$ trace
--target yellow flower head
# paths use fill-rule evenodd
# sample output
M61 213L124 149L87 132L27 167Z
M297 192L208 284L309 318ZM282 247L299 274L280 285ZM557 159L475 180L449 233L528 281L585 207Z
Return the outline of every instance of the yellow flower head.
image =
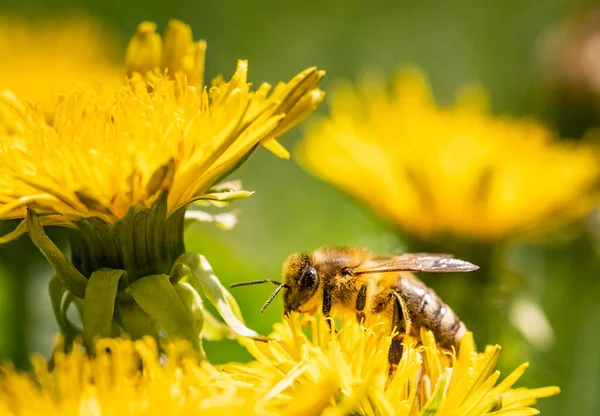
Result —
M98 217L111 224L124 217L129 208L139 205L149 207L162 192L168 192L168 213L174 212L194 200L202 199L210 188L234 169L262 142L283 157L288 154L274 139L310 114L323 97L323 93L315 87L324 73L313 68L304 71L287 83L281 83L272 91L266 82L253 92L247 80L247 62L240 61L231 81L215 80L210 89L202 89L158 75L150 75L148 80L135 76L119 89L107 91L82 90L66 96L57 103L51 122L46 122L47 115L41 110L21 103L10 93L3 94L0 103L0 218L23 218L28 206L43 214L58 214L67 219Z
M50 416L119 415L192 415L213 414L233 416L252 408L256 395L253 389L246 387L238 388L231 378L206 362L198 363L190 346L184 342L173 342L166 347L166 359L161 359L155 340L149 337L134 342L121 339L103 339L96 343L97 356L91 357L78 346L68 354L58 352L54 354L52 372L42 357L36 355L32 360L35 378L24 374L20 374L9 368L4 368L0 374L0 415L32 415L41 414Z
M218 76L208 88L202 85L205 43L193 42L190 27L172 20L163 39L155 33L153 24L143 22L127 51L128 75L123 85L102 84L62 95L50 109L21 101L11 92L0 92L0 219L27 218L12 232L0 239L3 244L27 232L56 272L49 289L56 317L68 347L79 334L93 352L93 339L123 332L137 338L143 335L182 337L190 341L199 357L203 355L200 337L205 319L199 292L204 292L230 326L238 335L258 337L257 333L244 326L234 299L221 285L204 257L185 252L184 235L186 208L191 202L221 206L252 193L241 190L238 182L219 183L244 162L261 143L280 157L290 156L276 139L312 112L325 95L316 87L325 72L310 68L273 88L265 82L253 90L247 79L248 63L240 60L229 82ZM71 255L68 259L44 233L43 225L57 225L69 228ZM226 228L234 223L235 217L192 211L189 219L214 222ZM80 308L83 324L81 329L68 322L67 312L71 306Z
M423 331L421 344L416 338L407 339L403 357L394 375L390 379L387 364L387 350L390 344L389 334L364 328L352 320L344 322L340 331L332 335L323 319L294 315L291 320L277 324L270 343L248 342L247 346L257 360L246 364L229 363L217 369L206 362L198 363L190 345L179 340L165 346L166 358L161 358L154 340L150 338L136 341L109 339L96 341L97 356L89 357L77 344L71 353L54 352L52 372L40 356L32 359L36 382L30 377L5 367L0 375L0 414L97 415L191 415L208 414L231 415L391 415L499 415L522 416L538 414L532 406L537 399L557 394L560 390L555 387L533 389L511 388L528 366L524 364L498 384L499 372L494 371L500 348L488 346L484 353L476 353L471 335L467 334L457 355L436 346L431 333ZM313 335L308 338L301 329L307 318Z
M242 385L249 382L265 392L258 404L283 414L305 415L310 414L337 415L355 414L366 415L465 415L503 414L516 416L538 414L531 406L540 398L558 394L559 388L551 387L530 390L524 388L512 389L513 385L526 370L528 364L523 364L498 384L500 374L495 368L500 350L500 346L488 346L483 353L476 352L471 333L467 333L462 342L458 353L442 350L436 343L432 333L423 329L420 338L405 337L403 356L395 372L390 376L388 364L388 352L392 337L383 330L383 325L365 329L354 320L343 321L340 331L332 333L323 318L293 315L291 319L277 324L268 344L254 342L247 346L256 359L256 363L224 365L224 370ZM308 322L312 335L307 337L301 328Z
M560 222L581 217L591 209L597 200L600 169L597 150L590 145L560 142L540 124L530 120L493 116L488 111L484 94L475 91L462 95L454 107L444 107L436 104L423 77L418 73L404 71L395 80L390 94L380 82L366 82L356 89L349 87L342 88L332 97L330 118L321 120L309 133L299 152L301 162L310 171L365 203L380 215L402 229L423 238L438 234L450 234L483 240L492 240L533 229L547 228Z
M0 90L11 90L21 99L35 102L44 107L50 107L60 94L73 92L83 86L88 87L101 82L105 85L119 85L123 79L123 70L118 61L119 44L115 35L108 29L96 21L85 15L75 15L49 20L36 20L30 22L13 15L0 16Z

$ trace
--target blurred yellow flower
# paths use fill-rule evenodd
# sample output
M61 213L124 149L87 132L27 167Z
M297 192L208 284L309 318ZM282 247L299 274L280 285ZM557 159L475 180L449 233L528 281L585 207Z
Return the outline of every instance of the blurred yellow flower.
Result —
M206 362L198 363L190 346L184 342L171 343L166 349L166 360L162 360L154 339L148 337L135 342L121 339L106 339L96 342L97 357L90 357L78 345L68 354L56 352L53 359L54 369L50 371L43 357L35 356L32 360L35 378L25 374L20 374L9 368L4 368L0 374L0 415L98 415L180 415L184 416L206 414L235 416L252 410L257 399L255 390L248 386L239 387L228 376Z
M116 36L110 29L84 14L77 14L50 19L29 21L14 15L0 16L0 90L11 90L22 100L33 101L46 108L52 105L58 96L63 93L70 93L82 87L88 87L101 83L105 85L118 85L123 82L123 65L119 63L120 46Z
M422 344L415 338L407 339L403 357L394 375L389 377L386 357L391 338L377 328L365 329L353 320L345 321L337 334L331 334L323 318L294 317L276 325L271 343L245 342L257 361L245 364L231 363L220 367L198 362L188 344L182 341L166 344L166 359L160 359L155 341L149 338L133 342L121 339L101 340L96 343L97 356L92 358L76 346L70 354L56 352L53 360L54 370L50 371L41 356L33 359L35 375L39 385L29 377L5 368L0 376L0 414L15 415L19 414L74 415L202 414L295 415L472 415L502 415L521 416L538 414L533 407L537 399L557 394L558 387L511 389L527 367L525 363L498 384L500 373L494 370L500 350L499 346L487 347L484 353L476 353L470 333L464 338L458 355L441 350L429 332L422 332ZM308 318L313 334L308 338L301 329Z
M138 27L136 33L129 42L126 55L126 68L128 76L138 73L144 75L148 73L167 73L182 81L184 76L189 85L199 86L203 84L205 54L207 46L205 40L194 41L190 26L176 20L171 20L163 37L156 33L156 24L152 22L142 22Z
M437 234L450 234L482 240L494 240L533 230L542 230L580 217L589 212L598 200L600 169L597 149L587 143L561 143L544 127L532 120L492 116L487 107L487 99L481 91L467 90L453 107L444 107L435 103L425 79L416 72L404 71L395 79L392 92L388 94L382 82L367 81L357 88L343 87L334 94L331 103L331 116L317 123L299 149L299 161L310 171L365 203L377 213L398 227L421 238L427 238Z

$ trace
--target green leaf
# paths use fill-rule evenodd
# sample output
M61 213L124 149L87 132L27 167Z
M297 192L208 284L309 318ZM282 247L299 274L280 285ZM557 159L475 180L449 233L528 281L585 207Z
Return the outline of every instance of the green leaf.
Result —
M435 415L438 411L441 405L451 379L453 368L447 368L445 373L441 374L437 382L434 392L423 408L419 414L419 416L431 416Z
M226 230L230 230L234 228L238 221L239 215L239 210L213 215L203 211L193 210L188 209L185 214L186 226L188 226L196 222L204 222L213 223L222 229Z
M141 309L151 317L157 325L163 329L169 337L176 338L180 337L188 340L195 349L199 349L199 339L196 335L193 329L193 323L185 307L179 298L167 275L152 275L141 278L131 283L127 290Z
M243 321L239 312L239 307L233 297L219 281L205 257L194 253L186 253L178 258L174 267L174 272L182 273L180 266L186 267L190 270L189 282L198 292L202 291L209 300L215 307L228 325L239 335L262 341L267 341L268 339L259 335L254 331L244 325Z
M115 314L118 314L120 320L126 333L134 340L142 338L144 336L151 336L158 340L159 336L159 333L155 323L149 315L140 308L140 306L132 302L125 304L118 304Z
M94 346L94 340L99 337L109 337L111 333L116 298L119 281L126 271L115 269L101 269L92 273L86 287L83 309L83 330L84 340L89 350L93 352Z
M26 223L31 238L34 243L46 258L55 271L58 277L66 289L75 296L84 299L87 280L73 265L69 260L46 235L40 222L40 218L28 209Z

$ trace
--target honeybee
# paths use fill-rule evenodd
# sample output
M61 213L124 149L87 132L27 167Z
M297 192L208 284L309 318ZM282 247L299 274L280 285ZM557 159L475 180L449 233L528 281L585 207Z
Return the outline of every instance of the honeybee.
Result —
M314 314L320 309L325 317L335 316L343 318L351 317L366 325L376 319L384 319L390 326L390 332L396 331L397 335L393 338L388 357L390 364L394 366L399 362L402 355L402 339L405 334L418 335L421 327L431 330L442 347L456 349L466 330L465 325L449 307L428 287L410 272L465 272L479 269L474 264L444 254L410 253L395 255L376 256L361 248L335 247L320 249L308 254L296 254L289 256L283 267L283 282L267 280L239 283L231 287L263 283L277 284L276 290L262 307L262 312L283 289L284 313L287 317L291 311Z

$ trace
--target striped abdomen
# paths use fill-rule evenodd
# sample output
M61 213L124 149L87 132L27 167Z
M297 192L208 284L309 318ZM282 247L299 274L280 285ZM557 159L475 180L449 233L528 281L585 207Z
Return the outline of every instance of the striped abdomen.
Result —
M420 326L432 331L437 341L444 347L458 347L461 340L466 331L465 325L456 315L448 305L443 302L435 292L419 280L410 274L402 273L396 283L395 288L400 295L405 304L411 323L411 334L418 335Z

